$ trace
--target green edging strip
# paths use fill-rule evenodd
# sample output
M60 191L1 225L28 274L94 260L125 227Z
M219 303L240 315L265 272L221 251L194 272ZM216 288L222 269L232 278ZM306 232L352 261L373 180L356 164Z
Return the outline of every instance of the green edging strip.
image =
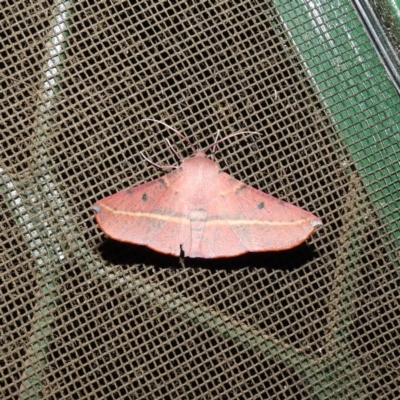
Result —
M373 8L376 13L379 17L386 34L393 47L393 49L397 54L400 58L400 0L376 0L372 1L370 0L366 2L369 6Z
M399 98L365 33L351 5L346 1L325 2L303 2L299 0L288 2L277 0L277 8L309 75L328 110L345 145L352 156L363 184L384 224L384 228L393 241L400 241L399 219L400 200L398 194L400 190L400 128L399 124L400 106ZM350 380L354 391L351 397L364 398L368 395L362 391L361 379L346 354L350 354L347 341L347 325L352 312L349 294L351 287L350 278L356 274L353 257L358 255L350 247L348 255L344 254L346 283L338 288L338 313L335 319L334 344L330 380L329 369L324 369L325 374L316 374L314 381L314 394L319 398L333 396L332 390L340 390L345 398L348 394ZM356 237L352 242L357 243Z
M374 48L376 53L400 96L400 54L399 50L400 32L400 21L396 20L396 14L399 12L394 3L390 4L385 0L378 1L362 0L353 0L352 3L359 18Z
M303 59L308 72L329 110L338 130L354 160L360 175L377 212L385 225L386 230L398 248L400 240L400 100L364 31L351 5L346 1L304 3L299 0L289 2L277 0L277 8L289 32Z

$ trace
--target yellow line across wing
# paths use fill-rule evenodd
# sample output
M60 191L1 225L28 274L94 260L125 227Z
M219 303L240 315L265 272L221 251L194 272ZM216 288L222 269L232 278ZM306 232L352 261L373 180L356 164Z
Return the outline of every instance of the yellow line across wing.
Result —
M305 219L290 222L270 221L251 220L233 219L212 219L210 220L205 220L204 223L206 225L214 225L214 226L227 224L232 225L254 225L277 226L290 226L301 225L305 222L309 223L312 222ZM138 218L146 218L165 221L186 224L190 224L192 221L188 218L184 217L168 216L170 215L152 213L144 212L136 212L124 211L116 210L106 205L102 204L99 208L103 208L114 214Z

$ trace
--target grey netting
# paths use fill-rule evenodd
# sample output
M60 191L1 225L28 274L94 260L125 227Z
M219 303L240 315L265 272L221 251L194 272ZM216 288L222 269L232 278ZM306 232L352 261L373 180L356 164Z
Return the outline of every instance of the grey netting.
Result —
M346 2L224 1L173 2L131 1L7 1L2 2L0 183L1 191L1 328L0 399L18 399L378 399L399 397L399 261L400 101L350 4ZM218 129L225 135L242 130L258 131L260 135L236 136L219 145L215 155L222 169L238 179L316 214L325 222L307 243L289 251L215 260L184 259L165 256L145 248L115 242L106 238L94 221L90 206L105 196L164 174L139 155L142 151L155 163L174 166L179 162L164 138L187 158L192 150L174 132L143 118L156 118L187 134L199 149L212 143Z

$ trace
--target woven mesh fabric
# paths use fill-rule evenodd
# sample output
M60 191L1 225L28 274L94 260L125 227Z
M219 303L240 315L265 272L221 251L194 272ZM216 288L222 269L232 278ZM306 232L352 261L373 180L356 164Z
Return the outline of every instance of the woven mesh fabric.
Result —
M38 1L4 1L2 7L0 181L1 193L0 246L1 328L0 398L7 399L295 399L394 398L399 396L399 234L400 228L399 197L392 183L400 181L399 100L349 4L342 2L311 3L255 1L141 2L117 1ZM179 161L165 139L186 158L192 155L190 147L172 131L145 118L155 118L186 134L195 146L202 149L214 142L218 129L223 137L241 130L257 131L260 135L238 135L220 143L214 155L222 170L248 184L316 214L325 224L304 244L292 250L215 260L183 259L162 255L146 248L119 243L106 238L95 223L90 207L102 197L161 176L163 172L140 155L142 151L154 164L177 165Z

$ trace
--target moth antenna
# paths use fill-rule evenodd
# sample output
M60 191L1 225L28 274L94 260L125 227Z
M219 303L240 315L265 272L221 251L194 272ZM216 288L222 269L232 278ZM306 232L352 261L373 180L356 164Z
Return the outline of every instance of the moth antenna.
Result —
M179 158L182 162L183 158L176 150L171 144L169 140L167 138L163 139L166 141L172 151L177 157L178 158Z
M186 135L187 134L183 134L174 128L163 122L158 120L149 118L146 118L141 121L151 121L159 123L170 129L176 133L181 139L187 142L190 146L194 154L195 152L196 154L196 150Z
M216 148L217 144L218 144L232 137L237 136L243 134L249 134L253 135L254 134L260 136L260 134L259 132L249 131L240 131L242 132L237 132L229 135L220 139L215 141L212 145L208 146L207 148L203 150L203 152L207 152L211 148L213 148L213 153L215 153ZM217 138L219 134L219 129L217 132L216 138Z
M176 166L164 166L159 164L152 161L147 157L145 156L143 152L140 152L140 155L147 161L151 164L157 167L157 168L164 169L174 169L179 168Z

